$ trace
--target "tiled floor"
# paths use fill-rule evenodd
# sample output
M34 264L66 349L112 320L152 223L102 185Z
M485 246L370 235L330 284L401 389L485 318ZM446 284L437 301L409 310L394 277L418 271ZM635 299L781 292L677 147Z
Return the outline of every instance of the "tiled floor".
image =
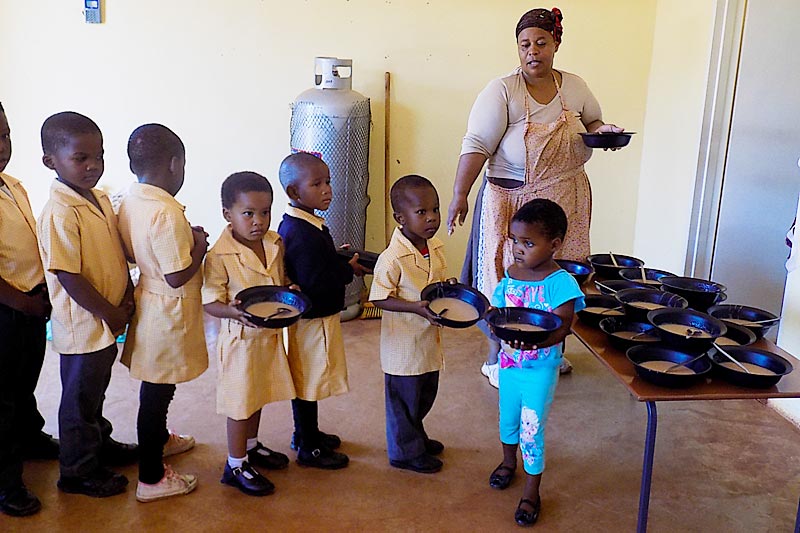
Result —
M218 482L226 455L224 418L215 413L215 366L191 383L179 385L170 413L171 428L195 435L199 444L194 451L171 459L177 470L198 474L201 485L189 496L147 504L135 502L136 467L123 469L132 482L126 494L102 500L60 493L55 486L59 470L55 462L26 463L25 480L43 501L43 511L31 518L15 519L0 515L0 531L496 531L517 531L512 515L521 494L522 475L503 493L489 488L486 479L501 458L496 426L496 392L479 373L485 346L478 330L444 330L448 366L442 377L439 397L426 425L431 436L445 442L444 471L431 476L391 469L385 455L382 378L377 351L379 320L344 323L352 392L320 403L321 429L341 435L352 464L343 471L325 472L292 465L285 471L268 474L277 487L276 494L263 498L248 497ZM800 492L800 439L796 428L757 401L659 403L659 426L650 511L650 531L792 531ZM646 412L575 339L568 340L568 351L576 372L560 380L547 434L548 460L542 488L543 510L536 531L631 531L635 529ZM130 379L124 366L116 365L105 408L119 440L134 441L138 383ZM291 455L288 444L292 429L289 403L284 401L263 410L261 439L268 445ZM48 431L55 432L59 393L58 357L49 352L38 392Z

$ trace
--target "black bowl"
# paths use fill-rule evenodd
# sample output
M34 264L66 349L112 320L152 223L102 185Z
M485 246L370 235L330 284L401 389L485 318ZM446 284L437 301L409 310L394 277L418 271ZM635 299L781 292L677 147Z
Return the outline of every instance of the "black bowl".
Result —
M617 292L622 290L635 288L638 289L646 289L650 287L633 281L618 279L610 279L612 280L594 281L595 285L601 294L614 296L613 295Z
M642 281L641 269L637 268L626 269L628 268L620 270L619 274L622 279L631 281L643 284L650 288L661 289L661 284L660 279L667 276L675 277L675 274L666 271L649 268L644 268L646 281Z
M579 285L582 285L594 271L594 270L590 264L571 260L557 259L556 262L560 267L570 273L575 279Z
M583 323L592 327L599 327L599 322L604 319L610 317L623 317L623 311L619 303L613 296L600 294L591 294L584 297L586 308L577 312L578 319ZM608 311L598 312L592 312L596 308L604 308Z
M663 290L677 294L684 297L688 302L690 308L705 312L712 305L722 302L727 298L725 286L715 282L698 278L671 276L665 276L660 279Z
M587 257L587 260L593 267L598 276L608 279L620 279L620 270L628 268L637 268L644 265L644 261L634 257L620 254L613 254L618 266L615 266L610 254L594 254Z
M647 368L640 365L650 361L663 361L673 364L687 362L698 354L691 354L665 347L645 345L639 345L628 349L626 355L633 365L638 376L647 381L660 386L675 388L688 387L704 381L712 366L707 357L702 357L686 365L689 369L694 370L693 374L668 373Z
M762 338L770 328L779 322L778 317L768 311L748 306L732 304L713 305L708 310L708 314L717 318L728 324L738 325L746 328L754 333L757 339ZM738 322L742 320L749 322L753 321L770 320L774 321L761 324L751 324Z
M374 270L379 255L378 253L350 248L346 249L340 249L337 250L338 254L350 259L357 253L360 255L357 261L360 265L370 270Z
M581 132L580 135L581 135L586 146L592 148L618 148L626 146L630 142L631 136L637 132L607 133L587 133Z
M714 364L716 373L723 379L735 385L754 388L768 388L774 385L785 375L790 373L793 369L791 363L779 355L763 350L747 347L722 347L730 356L742 363L749 363L766 369L774 373L770 375L749 374L743 371L722 354L715 350L709 355ZM730 363L734 368L721 365L726 362Z
M493 308L487 312L485 318L487 323L491 326L494 333L499 339L508 342L517 341L528 344L536 344L547 339L551 333L560 327L562 322L559 316L546 311L521 307L503 307L501 308ZM536 326L543 329L536 331L515 329L526 326Z
M307 296L300 292L284 286L273 286L266 285L250 287L241 291L234 297L240 301L239 308L244 311L245 317L255 325L268 328L282 328L294 324L305 313L311 308L311 301ZM247 311L248 307L261 302L273 302L297 309L299 313L289 316L277 315L271 318L255 315Z
M600 321L599 326L602 331L607 334L610 344L614 347L622 351L626 351L627 349L640 344L652 344L660 342L657 328L648 323L637 322L633 322L621 317L609 317ZM618 334L628 332L635 334L632 338L622 337Z
M727 331L725 335L717 338L715 342L721 345L725 350L725 346L747 346L754 343L757 339L757 337L754 332L747 328L732 323L728 323L723 318L722 321L727 325ZM725 343L725 339L732 342Z
M490 305L486 297L476 289L468 285L459 283L441 282L435 282L425 287L421 292L420 296L421 300L425 300L431 302L434 312L440 311L447 306L446 302L440 302L439 305L433 304L434 301L449 298L455 299L465 303L472 307L477 312L477 317L472 319L462 320L455 317L449 318L446 315L439 317L438 322L444 326L455 328L465 328L473 325L483 318L487 311Z
M637 306L636 302L645 305L651 304L663 307L684 309L689 305L683 297L670 293L654 289L638 289L634 288L621 290L615 293L615 298L623 307L626 317L633 321L642 322L647 322L647 314L651 310L645 307Z
M648 321L659 329L661 337L666 345L688 353L701 353L711 348L714 339L725 335L727 331L727 326L719 320L706 314L690 309L682 309L666 308L650 311L647 316ZM688 336L682 333L676 333L664 328L665 324L676 324L689 331L699 330L705 336Z

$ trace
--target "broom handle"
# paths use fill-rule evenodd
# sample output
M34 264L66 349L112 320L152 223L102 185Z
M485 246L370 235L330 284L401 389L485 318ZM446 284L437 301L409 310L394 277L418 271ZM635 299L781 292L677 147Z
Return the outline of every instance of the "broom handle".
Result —
M390 72L385 72L384 83L385 108L384 117L385 121L384 136L384 180L385 202L384 224L385 242L388 247L391 237L391 215L392 211L389 191L390 193L390 84L391 76Z

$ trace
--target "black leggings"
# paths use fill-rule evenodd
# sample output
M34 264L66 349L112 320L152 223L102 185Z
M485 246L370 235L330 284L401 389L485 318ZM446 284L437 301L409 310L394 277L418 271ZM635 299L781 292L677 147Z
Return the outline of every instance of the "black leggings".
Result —
M318 405L316 401L307 401L296 398L291 401L295 428L295 443L298 449L311 450L319 448L320 444L318 424Z
M163 448L169 437L169 433L167 429L167 412L176 388L175 384L156 384L143 381L140 390L140 403L137 421L137 431L139 446L139 481L148 484L158 483L164 477L163 458Z

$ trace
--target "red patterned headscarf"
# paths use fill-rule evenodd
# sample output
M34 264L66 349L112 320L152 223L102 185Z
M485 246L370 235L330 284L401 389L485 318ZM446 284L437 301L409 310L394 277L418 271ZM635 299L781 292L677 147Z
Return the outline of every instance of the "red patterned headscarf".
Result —
M534 9L527 12L521 17L516 27L516 38L525 29L532 27L540 28L552 34L556 43L561 43L562 39L563 29L561 22L563 18L561 11L556 6L549 10L541 8Z

